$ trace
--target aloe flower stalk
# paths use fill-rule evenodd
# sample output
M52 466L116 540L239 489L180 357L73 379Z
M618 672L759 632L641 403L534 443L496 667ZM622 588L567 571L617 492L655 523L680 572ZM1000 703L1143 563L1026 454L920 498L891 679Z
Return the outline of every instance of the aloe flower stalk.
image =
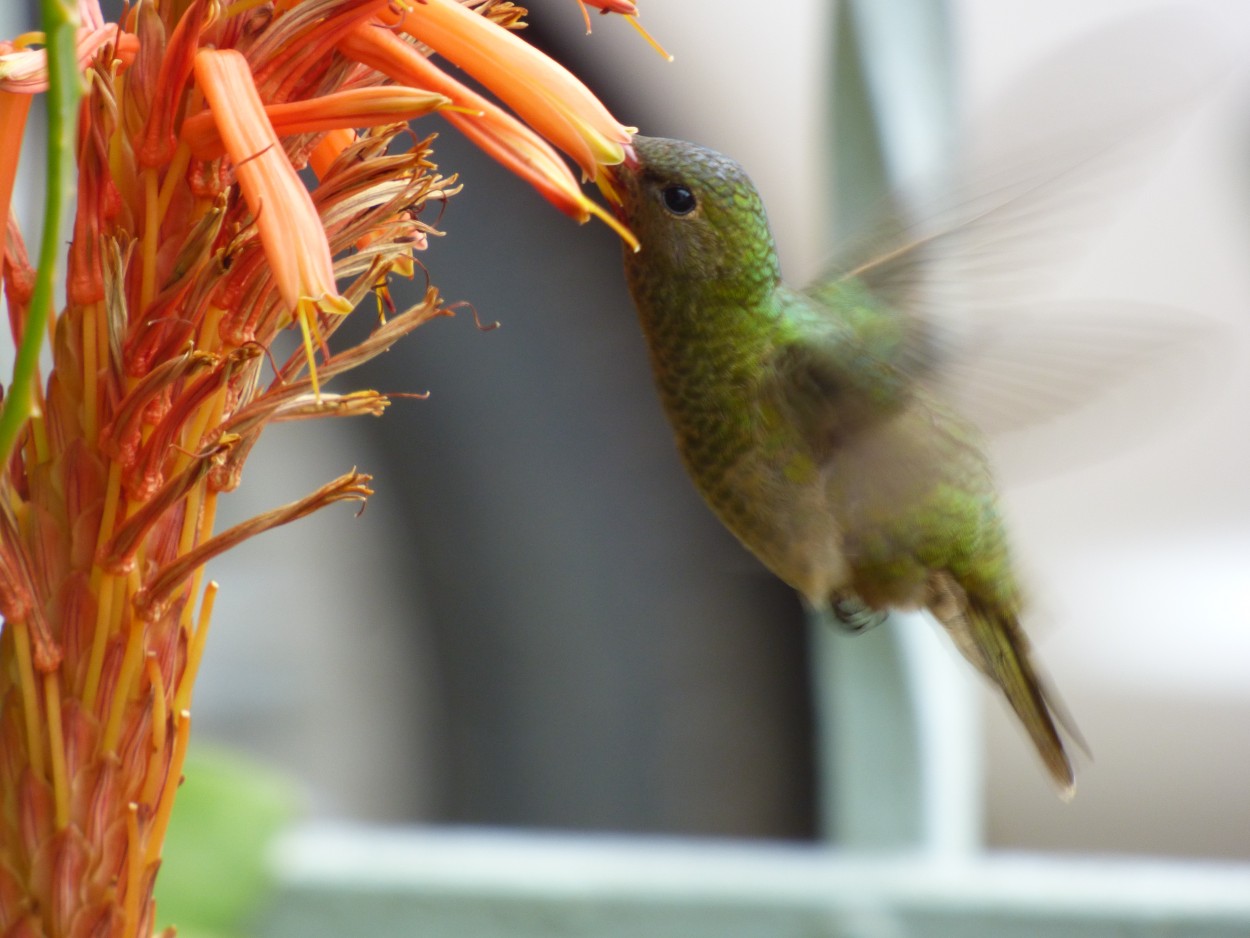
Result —
M206 643L217 585L205 580L204 563L243 540L339 501L360 502L369 495L369 477L353 470L300 499L219 533L213 526L218 498L240 484L245 458L270 422L381 413L388 400L373 390L331 394L326 385L445 310L434 287L355 345L335 348L336 327L371 292L387 296L387 278L412 275L440 208L459 188L432 160L432 133L410 132L406 120L428 114L442 115L570 216L619 223L585 195L549 140L576 158L588 179L627 154L631 136L573 76L507 32L524 12L506 2L416 4L384 0L142 0L129 4L121 22L106 24L96 0L44 0L45 32L0 45L0 232L4 233L2 288L18 355L0 418L0 937L130 938L154 933L152 890L189 736L192 689ZM48 217L36 265L9 210L20 141L33 95L51 102ZM482 85L516 108L519 118L464 86L428 57L431 47L463 61ZM57 257L59 204L70 191L62 170L74 170L76 210L62 269ZM273 359L273 340L288 327L299 330L302 347L284 361ZM63 274L66 306L52 310L54 276ZM40 343L50 335L51 369L39 375Z

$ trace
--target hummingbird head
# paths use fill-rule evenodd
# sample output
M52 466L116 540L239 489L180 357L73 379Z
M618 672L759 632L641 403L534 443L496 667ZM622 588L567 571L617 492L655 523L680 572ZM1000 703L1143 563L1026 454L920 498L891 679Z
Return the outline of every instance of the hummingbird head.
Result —
M780 277L770 229L761 197L740 163L711 150L680 140L634 136L632 157L612 169L619 199L618 214L641 241L641 252L626 261L645 269L651 275L668 280L730 280L744 275L754 279L761 276L773 286Z

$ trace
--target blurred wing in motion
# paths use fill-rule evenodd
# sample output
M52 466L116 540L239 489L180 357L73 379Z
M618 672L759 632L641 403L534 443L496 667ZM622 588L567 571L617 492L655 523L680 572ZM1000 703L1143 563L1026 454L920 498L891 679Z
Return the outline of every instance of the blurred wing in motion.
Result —
M854 279L900 314L904 339L895 365L922 381L990 436L1028 429L1076 411L1156 368L1170 390L1188 393L1199 385L1173 380L1177 374L1202 373L1227 332L1209 317L1161 305L1054 299L1066 265L1080 258L1094 231L1143 179L1232 63L1211 22L1176 11L1157 11L1113 24L1034 70L969 132L963 157L938 196L897 195L871 232L858 240L808 293L834 306L832 297ZM984 141L1005 139L1012 144L991 148Z

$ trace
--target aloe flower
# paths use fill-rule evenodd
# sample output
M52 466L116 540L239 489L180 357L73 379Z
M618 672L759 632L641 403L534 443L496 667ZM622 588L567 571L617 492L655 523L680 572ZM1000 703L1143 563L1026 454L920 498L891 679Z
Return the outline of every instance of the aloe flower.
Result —
M595 214L632 238L583 191L552 144L571 155L588 179L627 155L631 135L574 76L508 32L524 12L506 2L363 0L136 0L118 23L106 23L95 0L44 0L47 32L0 44L0 231L4 234L1 284L18 357L0 418L0 936L129 938L154 933L152 889L189 736L192 687L205 648L217 585L204 579L204 563L245 539L339 501L360 502L369 495L369 477L353 470L307 496L223 532L213 527L218 498L239 485L247 455L269 422L381 413L388 401L375 391L329 392L327 384L445 310L433 286L415 307L392 314L355 346L334 342L337 325L372 292L389 308L388 277L412 275L442 207L460 186L434 162L430 121L443 117L580 222ZM8 208L31 97L46 92L52 102L50 157L67 156L76 176L76 206L64 269L65 308L50 308L59 237L53 224L34 263ZM513 112L466 88L429 55L431 50L466 70ZM285 361L273 358L273 340L288 327L299 331L302 347ZM39 374L39 342L50 335L51 369ZM48 216L65 190L51 173ZM632 18L632 2L607 6Z

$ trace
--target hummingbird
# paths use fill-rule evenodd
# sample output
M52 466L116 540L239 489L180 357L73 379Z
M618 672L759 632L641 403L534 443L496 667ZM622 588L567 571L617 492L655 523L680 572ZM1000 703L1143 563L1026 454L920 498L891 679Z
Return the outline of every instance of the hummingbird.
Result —
M873 288L873 263L800 290L785 284L762 197L741 165L726 156L684 141L634 136L632 155L612 171L613 193L621 219L638 237L642 249L625 252L625 274L647 343L656 385L687 471L710 508L738 539L813 609L830 610L851 627L872 625L894 609L928 609L966 659L998 687L1026 730L1062 797L1074 791L1074 772L1056 724L1067 726L1034 666L1020 621L1024 604L983 439L974 425L944 401L928 379L940 358L932 324Z

